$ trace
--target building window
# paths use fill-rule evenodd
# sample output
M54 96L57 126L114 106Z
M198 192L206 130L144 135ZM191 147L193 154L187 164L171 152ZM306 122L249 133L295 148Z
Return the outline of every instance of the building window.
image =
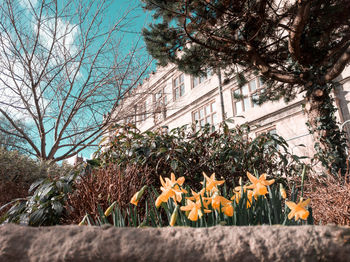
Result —
M184 95L185 91L184 78L184 74L180 74L180 75L173 79L173 95L174 101L178 99L179 98Z
M261 79L259 78L254 78L240 88L234 90L232 94L234 103L234 115L240 115L241 113L246 111L252 108L257 106L256 102L259 97L259 93L263 92L263 84Z
M154 110L155 116L158 120L161 120L161 114L164 120L165 119L167 115L166 109L167 101L167 97L164 92L164 88L162 88L158 90L154 96L154 102L155 106Z
M166 106L167 102L167 97L164 92L164 88L159 89L155 94L154 97L154 102L156 111Z
M207 72L206 76L193 76L192 79L192 88L194 88L205 81L212 75L212 71L211 70L207 70Z
M138 117L140 122L145 121L147 117L146 109L147 111L147 105L146 101L144 102L139 103L138 108Z
M213 125L214 126L218 123L217 118L216 106L215 101L213 102L211 102L203 106L192 112L192 115L193 121L196 125L196 130L199 130L199 128L207 124ZM213 130L215 129L214 127Z

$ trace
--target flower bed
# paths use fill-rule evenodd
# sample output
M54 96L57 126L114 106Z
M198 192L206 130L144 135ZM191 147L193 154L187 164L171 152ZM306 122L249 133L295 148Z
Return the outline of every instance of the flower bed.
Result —
M247 176L251 184L247 185L243 185L240 179L240 186L234 188L232 193L229 192L226 187L221 191L218 186L225 184L225 180L216 180L215 173L209 177L203 172L204 178L202 184L203 188L197 193L184 184L185 178L180 176L177 180L173 172L170 178L166 177L165 180L160 176L161 188L161 194L158 194L153 188L153 193L147 192L147 186L143 186L142 189L134 194L130 201L135 207L127 209L125 213L118 207L117 202L113 202L111 206L107 208L105 212L100 211L99 216L95 219L89 215L85 215L79 225L97 225L112 224L117 227L130 226L136 226L140 227L149 226L157 227L168 226L163 222L168 220L168 225L173 226L177 225L181 226L204 227L219 225L260 225L265 224L270 225L275 224L292 225L313 224L312 214L306 209L311 199L303 200L303 186L299 202L297 204L298 192L293 189L289 201L284 200L287 196L286 192L281 184L277 186L274 179L268 180L266 174L257 177L247 172ZM146 209L142 217L136 208L145 192L148 193L145 201ZM152 194L157 194L156 201L152 200ZM164 213L159 210L160 206L164 209ZM151 205L150 210L147 205Z

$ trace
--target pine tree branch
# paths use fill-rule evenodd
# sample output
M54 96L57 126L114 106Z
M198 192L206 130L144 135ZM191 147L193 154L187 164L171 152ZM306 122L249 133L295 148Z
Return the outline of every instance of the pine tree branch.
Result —
M289 35L289 39L288 48L290 53L294 60L299 62L301 64L302 60L300 46L301 35L302 35L304 29L309 16L310 8L310 2L308 1L298 0L298 8L297 13L292 24Z
M348 48L346 51L338 60L333 66L333 67L329 69L325 75L323 80L325 83L330 81L337 77L344 69L346 65L350 62L350 47L348 47Z

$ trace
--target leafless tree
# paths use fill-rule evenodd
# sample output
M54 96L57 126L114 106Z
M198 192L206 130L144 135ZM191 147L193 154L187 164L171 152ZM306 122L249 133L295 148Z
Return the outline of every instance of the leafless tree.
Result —
M126 43L131 51L125 52L123 36L129 25L133 11L132 7L119 16L115 10L115 22L106 23L108 9L112 3L108 1L57 1L53 0L23 1L4 0L0 4L0 115L7 119L13 128L4 130L0 125L0 131L26 140L31 148L34 155L40 159L58 161L71 157L95 143L107 129L111 120L110 114L106 114L114 109L125 94L129 93L147 71L149 61L140 54L137 40L134 44ZM28 128L22 128L16 119L24 119Z

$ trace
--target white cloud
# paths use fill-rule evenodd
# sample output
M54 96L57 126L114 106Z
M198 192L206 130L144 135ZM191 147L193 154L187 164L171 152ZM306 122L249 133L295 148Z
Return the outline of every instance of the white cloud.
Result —
M74 55L77 49L74 44L75 40L79 33L78 28L74 25L67 22L60 18L57 19L56 34L55 33L55 22L54 18L48 19L44 18L40 28L40 40L42 45L49 49L55 40L55 49L54 51L58 54L62 55L62 56L67 54ZM34 33L37 29L36 24L33 24Z
M34 8L35 7L38 1L36 0L20 0L19 2L22 7L27 9L31 9L33 5Z

